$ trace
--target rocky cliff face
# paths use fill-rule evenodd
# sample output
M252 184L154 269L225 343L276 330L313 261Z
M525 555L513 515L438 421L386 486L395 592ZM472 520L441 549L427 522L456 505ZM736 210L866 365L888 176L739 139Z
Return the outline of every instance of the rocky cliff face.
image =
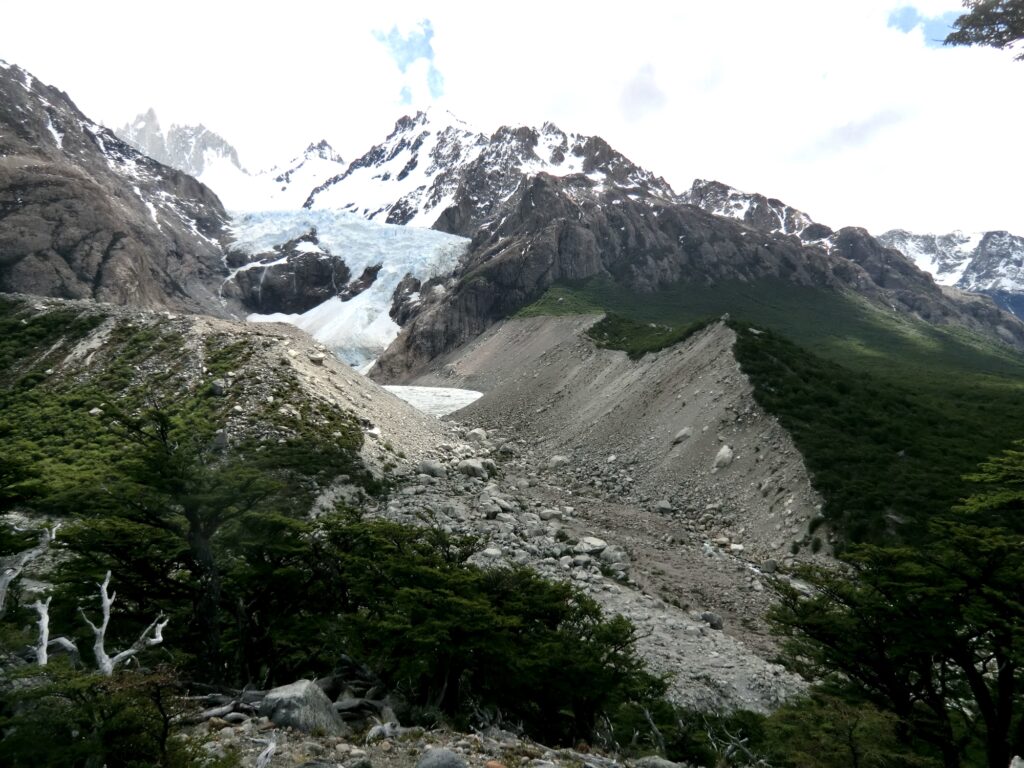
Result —
M999 306L1021 316L1017 311L1024 299L1024 238L1002 231L978 233L917 234L897 228L879 235L869 250L877 251L877 245L897 251L920 270L930 274L938 284L987 295ZM716 181L696 180L690 190L680 196L681 200L716 215L735 219L761 232L796 235L805 242L819 242L829 248L839 248L841 253L852 244L849 234L840 237L830 228L814 221L806 214L776 199L740 191ZM870 236L861 230L860 240Z
M226 215L216 195L194 179L145 156L82 114L64 92L40 82L19 67L0 62L0 290L73 298L89 298L121 304L215 312L224 311L215 291L226 271L222 262Z
M575 281L600 276L627 290L643 294L681 282L704 284L772 278L835 291L851 290L879 305L917 316L931 323L961 325L1024 347L1024 326L1001 314L992 303L949 295L897 251L886 248L862 229L846 228L808 244L798 235L757 228L659 195L639 193L634 186L595 181L586 175L554 176L541 173L526 179L496 211L495 224L478 229L457 279L450 279L438 291L424 285L419 313L409 321L396 343L382 356L372 374L382 380L399 380L424 370L430 360L476 336L496 321L540 297L555 281ZM782 219L799 223L805 234L812 226L790 212ZM771 203L765 211L779 209Z

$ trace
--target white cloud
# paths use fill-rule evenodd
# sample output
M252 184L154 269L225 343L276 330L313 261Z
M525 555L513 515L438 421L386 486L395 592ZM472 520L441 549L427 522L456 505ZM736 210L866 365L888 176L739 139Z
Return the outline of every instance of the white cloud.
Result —
M257 166L282 159L324 136L350 160L384 136L402 112L434 102L487 131L505 123L555 122L566 130L600 134L614 146L683 190L694 177L709 177L786 200L833 227L853 223L878 231L898 225L919 229L1006 228L1024 233L1024 210L1017 190L1024 168L1018 137L1024 134L1024 66L998 50L930 48L920 27L904 33L887 25L891 12L909 3L927 18L961 8L958 0L864 0L824 3L819 0L749 0L726 3L631 2L628 12L600 12L594 4L526 1L487 9L460 3L391 3L367 9L305 0L239 7L188 0L163 5L100 1L27 3L5 9L0 54L68 92L87 113L110 124L122 123L152 104L164 122L203 122L237 145L247 164ZM426 20L430 20L432 60L421 56L403 71L375 34L396 29L407 40ZM427 83L431 65L444 77L444 94L435 100ZM402 106L402 89L407 88L413 104Z

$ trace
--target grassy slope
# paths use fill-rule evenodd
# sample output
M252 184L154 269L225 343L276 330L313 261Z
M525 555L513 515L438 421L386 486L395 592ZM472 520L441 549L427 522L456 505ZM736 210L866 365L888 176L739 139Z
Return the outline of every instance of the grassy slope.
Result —
M626 349L634 355L672 343L694 321L728 312L738 333L737 356L754 383L756 398L791 431L828 503L826 512L849 540L889 540L895 531L911 541L921 535L928 516L955 503L969 488L961 476L985 458L1024 436L1024 358L956 329L941 329L875 308L858 298L774 281L707 286L682 285L655 294L631 295L606 282L594 281L586 285L558 286L521 315L564 314L602 310L613 312L614 334L599 326L593 330L600 344Z

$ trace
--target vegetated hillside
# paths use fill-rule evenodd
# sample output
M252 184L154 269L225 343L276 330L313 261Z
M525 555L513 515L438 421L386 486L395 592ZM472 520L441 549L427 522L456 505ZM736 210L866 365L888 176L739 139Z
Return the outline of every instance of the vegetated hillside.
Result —
M855 297L784 284L728 284L639 295L611 289L606 283L556 287L523 314L560 313L606 308L619 314L619 320L592 328L596 340L640 353L670 344L679 328L699 318L729 312L738 334L736 357L755 386L755 398L787 428L805 458L816 488L826 499L825 515L847 541L891 541L894 535L911 542L924 534L924 520L948 509L971 489L963 477L987 457L1006 448L1024 433L1024 360L1011 351L954 329L941 329L881 311Z

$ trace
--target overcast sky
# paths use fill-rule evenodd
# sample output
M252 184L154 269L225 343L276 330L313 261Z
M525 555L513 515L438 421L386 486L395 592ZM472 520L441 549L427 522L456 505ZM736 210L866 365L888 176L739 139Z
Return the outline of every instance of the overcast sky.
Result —
M398 116L434 104L487 132L502 124L539 124L548 119L567 131L600 135L629 157L684 191L694 178L711 178L782 199L830 226L861 225L877 233L896 226L922 231L1008 229L1024 235L1024 63L992 49L945 48L938 44L960 7L958 0L687 0L606 4L523 0L513 3L387 2L374 9L353 9L351 3L296 0L275 3L51 1L4 3L0 56L65 91L89 116L113 128L152 106L164 124L202 122L237 146L244 165L256 169L287 160L315 139L326 138L350 161L387 135Z

